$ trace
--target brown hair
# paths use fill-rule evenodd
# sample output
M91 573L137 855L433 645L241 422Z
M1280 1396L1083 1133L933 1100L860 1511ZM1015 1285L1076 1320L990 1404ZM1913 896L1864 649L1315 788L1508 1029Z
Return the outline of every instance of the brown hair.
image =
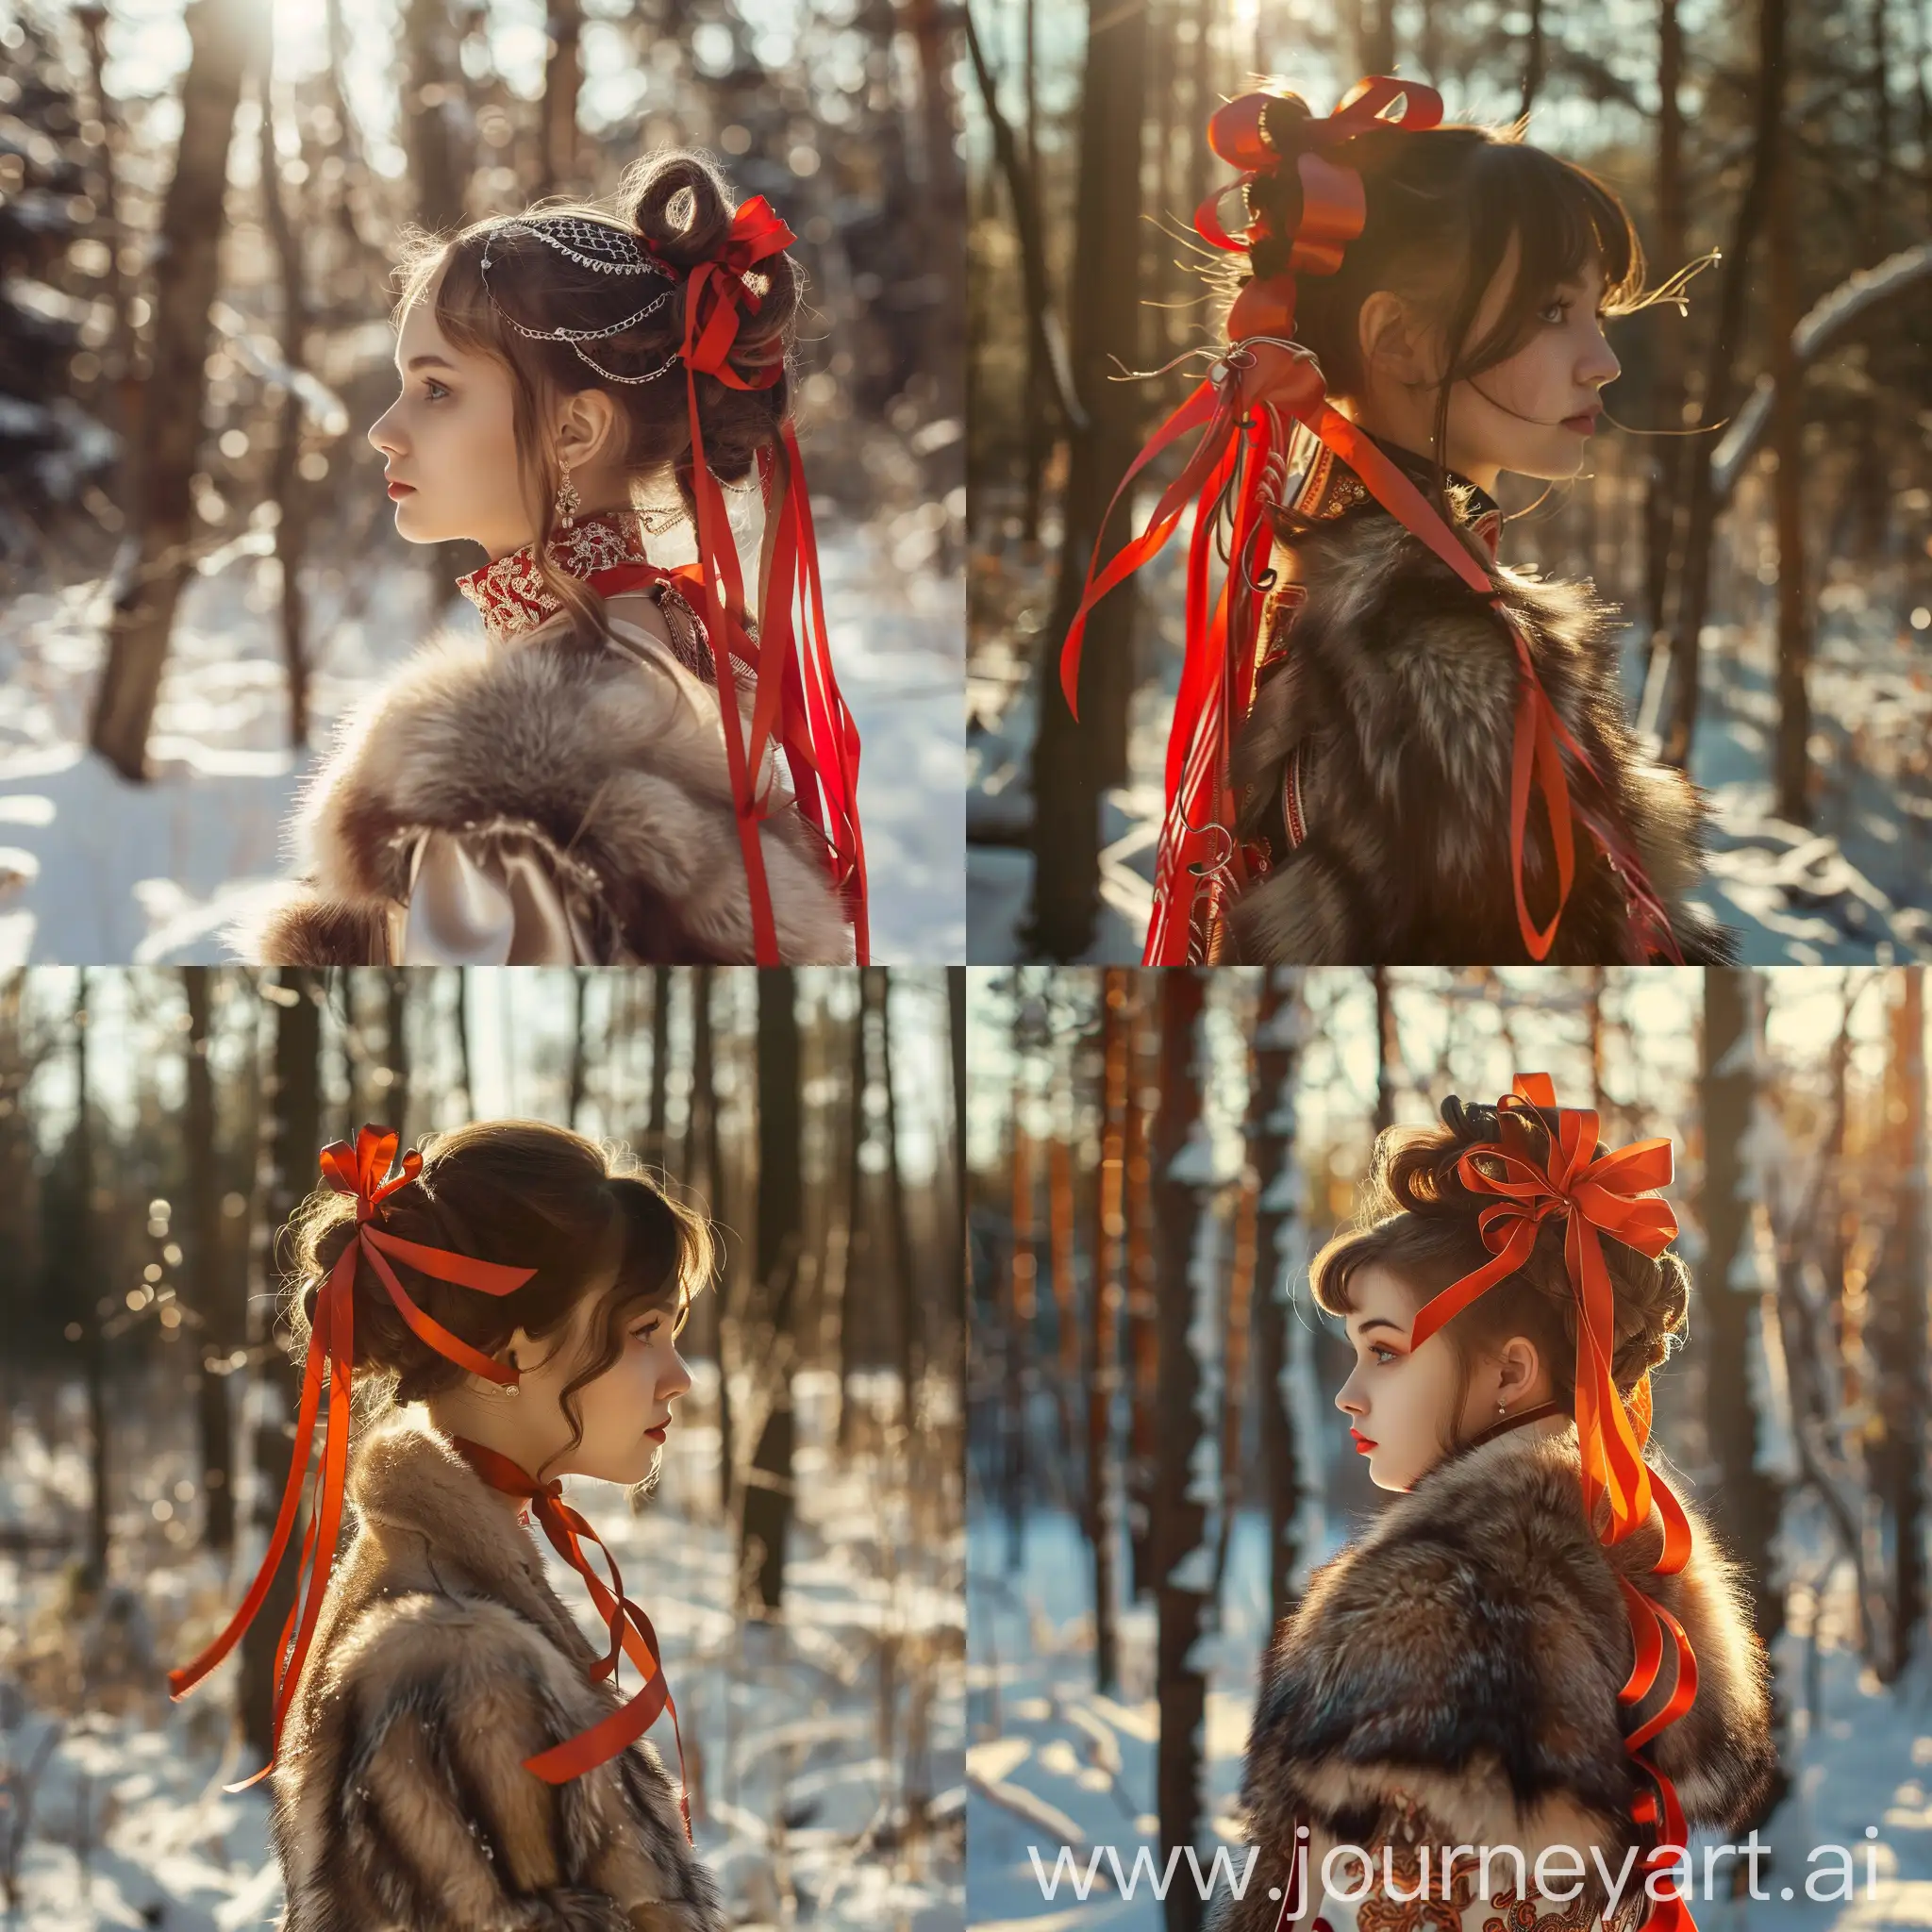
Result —
M1297 275L1295 338L1316 355L1331 395L1358 398L1365 379L1357 331L1362 306L1372 293L1385 289L1415 303L1441 324L1448 356L1437 398L1433 445L1440 499L1451 387L1509 358L1527 342L1538 313L1593 259L1602 269L1605 312L1621 316L1674 295L1681 282L1646 293L1643 250L1628 213L1613 190L1588 170L1522 141L1522 123L1504 129L1458 123L1422 130L1374 125L1328 153L1361 176L1365 200L1364 225L1333 275ZM1267 231L1249 252L1253 275L1262 280L1284 272L1304 200L1295 158L1307 143L1299 131L1312 112L1299 95L1274 92L1263 113L1263 130L1282 161L1248 188L1248 211ZM1514 280L1494 326L1472 342L1475 318L1514 237L1521 249Z
M686 371L673 357L683 343L689 282L587 269L514 224L538 214L572 216L611 226L641 239L652 257L682 272L714 255L728 232L736 211L727 182L706 155L670 149L633 163L618 191L616 208L554 198L516 215L480 220L449 238L412 230L404 239L397 319L436 283L434 319L445 338L461 351L490 355L510 374L520 475L537 516L535 554L541 575L583 636L602 633L602 598L583 581L557 569L547 555L561 472L538 430L545 405L557 397L601 388L616 404L623 441L619 459L635 484L669 467L688 514L695 516ZM736 390L708 372L695 376L707 467L725 485L745 482L761 450L774 444L791 408L790 362L805 274L789 252L765 257L749 275L758 306L743 305L729 364L743 380L760 374L782 353L786 364L774 385ZM660 377L643 382L608 382L581 359L569 341L533 341L508 325L503 311L528 328L594 330L617 324L666 290L672 298L631 328L583 344L596 362L625 377L669 366ZM480 262L487 248L491 260L487 287Z
M1338 1317L1353 1311L1352 1281L1367 1266L1385 1266L1417 1292L1417 1306L1494 1257L1481 1240L1478 1218L1498 1197L1471 1191L1457 1170L1463 1153L1498 1136L1497 1109L1450 1097L1442 1103L1442 1127L1392 1127L1378 1135L1370 1176L1358 1194L1355 1223L1331 1238L1310 1262L1310 1284L1318 1307ZM1574 1413L1577 1307L1564 1255L1564 1222L1554 1215L1543 1222L1527 1262L1474 1301L1440 1330L1455 1350L1461 1372L1450 1426L1456 1427L1477 1360L1520 1335L1533 1341L1549 1373L1555 1399ZM1614 1295L1613 1381L1626 1398L1643 1374L1666 1360L1685 1324L1690 1277L1684 1259L1669 1248L1655 1260L1607 1235L1600 1241ZM1546 1111L1524 1113L1536 1158L1545 1158L1552 1123Z
M486 1355L499 1349L519 1327L538 1339L563 1329L590 1288L615 1263L617 1275L603 1300L600 1338L559 1398L577 1446L583 1432L575 1392L609 1369L623 1354L625 1324L647 1308L673 1308L675 1334L713 1270L714 1241L706 1217L673 1198L623 1154L548 1123L512 1120L477 1122L423 1141L419 1179L390 1195L376 1211L376 1225L400 1239L537 1272L522 1287L501 1297L443 1283L391 1257L397 1279L423 1312ZM353 1283L356 1380L386 1384L377 1407L416 1401L459 1385L466 1372L411 1331L368 1266L361 1265ZM356 1198L324 1186L300 1204L286 1231L294 1270L285 1282L285 1315L295 1333L298 1353L306 1352L319 1290L356 1232Z

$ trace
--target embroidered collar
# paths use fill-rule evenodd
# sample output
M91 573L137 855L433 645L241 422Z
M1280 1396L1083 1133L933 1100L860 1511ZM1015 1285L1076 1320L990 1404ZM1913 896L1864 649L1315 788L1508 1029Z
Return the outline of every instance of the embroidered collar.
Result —
M535 544L527 545L458 579L456 588L480 611L491 641L499 643L537 628L558 614L564 607L543 582L537 566ZM547 550L551 562L565 574L581 579L624 563L646 562L641 517L633 510L598 511L578 518L569 530L554 532Z
M1297 424L1289 461L1290 474L1299 475L1300 483L1291 495L1290 520L1328 521L1366 504L1379 512L1379 507L1357 475L1302 425ZM1497 554L1503 521L1499 505L1487 491L1456 470L1444 470L1443 478L1453 519L1471 529L1493 563ZM1371 431L1371 439L1431 502L1435 501L1436 468L1432 460Z

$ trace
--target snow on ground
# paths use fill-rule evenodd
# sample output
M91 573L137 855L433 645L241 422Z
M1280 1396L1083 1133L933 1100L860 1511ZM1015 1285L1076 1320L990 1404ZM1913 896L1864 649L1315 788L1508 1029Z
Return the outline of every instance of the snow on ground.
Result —
M1008 1574L1007 1521L973 1506L968 1514L968 1914L974 1931L1162 1932L1163 1917L1151 1882L1160 1872L1154 1792L1158 1727L1153 1672L1155 1621L1151 1604L1134 1605L1120 1617L1122 1684L1114 1696L1093 1687L1091 1564L1077 1523L1064 1513L1038 1509L1024 1518L1022 1567ZM1847 1644L1849 1567L1833 1567L1824 1594L1814 1678L1800 1634L1786 1633L1776 1648L1781 1691L1791 1706L1790 1793L1759 1837L1772 1852L1758 1866L1763 1900L1706 1900L1701 1891L1708 1834L1692 1833L1693 1916L1704 1932L1904 1932L1932 1924L1932 1673L1923 1656L1896 1689L1881 1690ZM1268 1632L1264 1520L1250 1511L1236 1521L1223 1622L1196 1649L1208 1674L1201 1865L1211 1871L1211 1847L1240 1842L1234 1807L1262 1645ZM1807 1856L1823 1844L1852 1850L1855 1897L1839 1903L1808 1900L1805 1878L1830 1866ZM1071 1844L1082 1885L1092 1853L1101 1851L1097 1881L1080 1904L1070 1874L1053 1879L1059 1845ZM1347 1525L1309 1538L1319 1562L1334 1553ZM1113 1847L1125 1885L1115 1884L1105 1847ZM1028 1848L1037 1849L1046 1884L1035 1873ZM1867 1891L1867 1844L1877 1881ZM1814 1725L1807 1679L1816 1684ZM1183 1862L1174 1882L1193 1883Z
M99 580L19 596L0 607L0 967L41 960L71 964L222 960L221 928L284 864L280 835L300 782L314 761L290 755L265 532L229 545L219 567L192 580L182 599L151 745L155 781L133 787L85 748L87 705L98 673L108 591ZM821 539L826 606L839 676L861 735L860 808L871 880L874 958L885 964L963 958L962 594L958 577L895 566L884 533L834 521ZM375 586L345 612L341 591L319 583L313 591L313 742L325 748L332 721L371 683L391 672L437 618L482 638L479 619L460 599L432 614L426 571L385 549Z
M863 1450L843 1461L831 1455L832 1378L799 1375L798 1510L788 1560L783 1624L742 1624L731 1613L736 1541L714 1518L718 1429L705 1423L708 1364L696 1363L692 1406L668 1440L663 1485L634 1518L621 1489L573 1477L567 1495L599 1531L658 1633L683 1730L696 1850L719 1876L732 1924L772 1925L793 1921L898 1932L957 1932L961 1924L963 1557L959 1529L937 1537L905 1520L905 1487ZM177 1622L191 1604L212 1635L251 1577L258 1554L225 1579L199 1554L123 1562L140 1580L133 1652L149 1659L132 1692L101 1700L63 1724L35 1790L16 1932L79 1932L147 1924L172 1932L249 1932L272 1925L282 1902L279 1873L268 1844L265 1786L231 1796L221 1788L246 1774L227 1739L232 1661L178 1706L166 1702L162 1672L182 1660ZM57 1578L20 1560L0 1535L0 1864L8 1832L7 1769L30 1763L52 1723L21 1690L22 1654L59 1613ZM17 1536L84 1518L89 1483L78 1430L62 1428L63 1448L49 1456L34 1424L19 1412L0 1467L0 1530ZM189 1462L183 1452L149 1457L116 1532L117 1547L138 1552L160 1541L148 1498L164 1499ZM541 1541L557 1591L602 1649L606 1638L581 1580ZM881 1412L896 1407L895 1379L860 1377L858 1399ZM902 1846L905 1800L925 1797L931 1835ZM674 1774L677 1757L668 1720L648 1734ZM890 1720L880 1684L890 1656Z
M1763 627L1710 626L1691 771L1710 796L1713 818L1707 884L1695 897L1740 934L1747 964L1889 963L1932 958L1932 777L1925 761L1932 732L1932 653L1844 585L1824 593L1811 682L1816 802L1810 829L1776 818L1772 773L1777 719L1770 639ZM1020 934L1032 891L1028 761L1037 726L1037 689L1028 669L1052 582L1045 565L980 558L981 603L1003 628L978 624L968 679L968 916L974 962L999 965L1024 958ZM1087 962L1137 963L1149 917L1166 742L1179 676L1179 641L1164 624L1159 669L1134 691L1129 716L1129 783L1102 797L1100 913ZM1178 611L1180 542L1141 573L1146 611ZM1634 631L1625 635L1626 685L1634 699L1641 685L1643 643Z

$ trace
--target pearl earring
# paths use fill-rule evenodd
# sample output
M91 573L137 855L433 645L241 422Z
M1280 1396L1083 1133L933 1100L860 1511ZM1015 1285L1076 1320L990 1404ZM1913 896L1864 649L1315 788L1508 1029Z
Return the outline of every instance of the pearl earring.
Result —
M555 507L556 520L562 530L573 528L575 517L581 506L581 499L570 473L569 465L565 462L562 466L562 477L558 491Z
M520 1382L512 1382L507 1385L497 1385L496 1392L513 1398L520 1394ZM508 1365L512 1372L521 1374L513 1351L508 1357Z
M1507 1403L1499 1402L1497 1406L1497 1413L1500 1415L1507 1413Z

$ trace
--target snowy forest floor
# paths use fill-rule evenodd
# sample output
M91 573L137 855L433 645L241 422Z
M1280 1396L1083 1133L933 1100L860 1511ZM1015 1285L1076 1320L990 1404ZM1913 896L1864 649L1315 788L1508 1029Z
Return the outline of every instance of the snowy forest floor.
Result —
M109 589L96 578L0 603L0 964L210 962L231 958L220 931L287 862L281 833L300 784L330 742L332 723L439 622L481 636L480 620L460 599L433 611L427 570L385 550L374 579L346 591L344 573L319 573L311 592L313 753L298 757L286 748L286 689L272 603L275 571L265 531L245 534L189 583L180 605L151 744L152 782L131 786L86 747L87 707L99 671ZM860 808L871 883L874 958L883 964L963 958L962 589L958 575L895 565L890 529L828 518L821 541L827 616L839 675L861 738Z
M975 1932L1001 1932L1024 1923L1029 1932L1161 1932L1163 1919L1140 1852L1160 1872L1154 1799L1159 1717L1154 1684L1156 1624L1150 1601L1124 1608L1119 1620L1120 1693L1097 1692L1092 1678L1091 1563L1075 1519L1040 1508L1024 1519L1019 1567L1008 1571L1008 1522L974 1503L968 1511L968 1913ZM1786 1632L1775 1648L1780 1691L1791 1712L1785 1761L1791 1791L1759 1837L1773 1850L1758 1871L1771 1900L1695 1898L1691 1910L1702 1932L1898 1932L1932 1924L1932 1674L1923 1655L1897 1686L1880 1688L1848 1642L1850 1571L1842 1562L1828 1569L1819 1593L1791 1592L1819 1634ZM1221 1620L1193 1650L1205 1672L1203 1869L1214 1844L1239 1845L1235 1803L1263 1646L1268 1635L1265 1520L1247 1511L1234 1526ZM1807 1852L1824 1843L1852 1848L1856 1896L1837 1904L1807 1898ZM1113 1846L1127 1885L1115 1885L1105 1854L1085 1905L1065 1877L1048 1898L1027 1849L1035 1846L1050 1884L1060 1843L1071 1844L1082 1883L1092 1852ZM1345 1524L1303 1536L1313 1553L1294 1579L1339 1549ZM1876 1825L1875 1885L1866 1894L1865 1826ZM1692 1833L1693 1882L1703 1887L1704 1845L1720 1840ZM1800 1574L1816 1578L1825 1566L1806 1560ZM1193 1884L1184 1862L1175 1882Z
M929 1483L914 1507L903 1472L879 1448L898 1401L896 1377L854 1378L860 1414L849 1455L832 1450L837 1378L813 1372L796 1376L798 1496L780 1620L745 1623L731 1608L739 1552L716 1507L715 1370L693 1361L696 1388L668 1441L662 1485L633 1517L623 1490L573 1477L568 1495L597 1527L659 1634L683 1730L696 1850L718 1875L731 1922L954 1932L963 1906L962 1773L963 1531L931 1523L957 1489ZM62 1400L57 1450L20 1408L0 1458L0 1795L22 1791L18 1774L55 1738L32 1791L31 1825L20 1863L21 1910L0 1924L27 1932L149 1925L170 1932L236 1932L272 1925L282 1900L279 1872L269 1848L267 1788L223 1793L248 1768L228 1738L233 1660L179 1706L165 1698L165 1668L188 1658L188 1617L203 1641L234 1606L259 1553L225 1577L208 1556L164 1553L187 1532L162 1540L162 1511L193 1460L189 1442L144 1456L114 1528L122 1624L98 1616L79 1629L64 1617L61 1575L15 1551L38 1532L84 1520L89 1491L80 1404ZM38 1685L81 1656L104 1690L56 1720ZM583 1583L541 1542L558 1595L603 1643ZM667 1724L649 1734L674 1774L677 1757ZM0 1804L0 1862L14 1821ZM921 1800L927 1828L907 1828ZM958 1417L937 1419L957 1442Z
M1696 898L1740 934L1746 964L1893 963L1932 958L1932 650L1852 583L1832 584L1821 597L1811 680L1814 824L1803 828L1776 816L1772 773L1777 721L1770 622L1709 626L1691 771L1713 809L1707 883ZM973 962L1002 965L1024 958L1021 936L1032 891L1032 855L1024 843L1032 813L1028 769L1039 710L1033 666L1053 590L1049 546L1031 562L1011 543L1004 554L974 558L974 641L968 668L968 903ZM1179 681L1180 538L1141 575L1143 613L1161 611L1159 670L1135 691L1130 711L1129 783L1103 794L1100 865L1101 912L1088 962L1137 963L1149 914L1167 733ZM1624 633L1624 675L1634 712L1649 650L1635 628Z

